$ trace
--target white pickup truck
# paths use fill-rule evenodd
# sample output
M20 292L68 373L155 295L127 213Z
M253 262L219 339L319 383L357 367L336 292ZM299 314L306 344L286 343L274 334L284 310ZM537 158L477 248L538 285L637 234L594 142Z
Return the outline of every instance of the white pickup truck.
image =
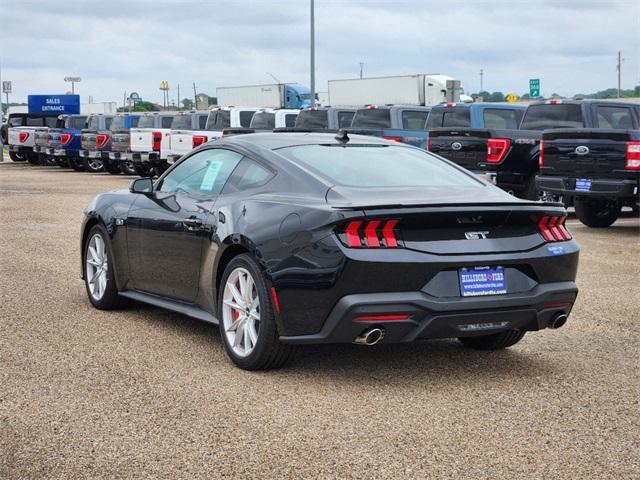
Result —
M138 127L130 129L130 141L131 159L134 168L137 174L143 176L148 176L153 173L161 173L166 167L166 162L170 146L170 138L171 126L175 113L163 113L151 113L142 115L138 122Z
M40 164L40 155L34 151L36 130L44 127L55 128L58 116L49 116L34 114L27 114L22 120L22 126L10 127L8 130L8 147L11 160L16 161L28 161L33 164Z
M269 131L278 128L291 128L295 127L297 117L300 111L295 109L259 109L254 115L251 121L250 128L257 130Z
M203 124L203 112L192 112L178 115L174 118L170 138L170 152L167 159L167 164L173 164L181 157L200 145L222 137L224 128L248 128L252 117L258 108L223 108L213 107L205 116L205 120ZM190 120L193 129L187 129Z

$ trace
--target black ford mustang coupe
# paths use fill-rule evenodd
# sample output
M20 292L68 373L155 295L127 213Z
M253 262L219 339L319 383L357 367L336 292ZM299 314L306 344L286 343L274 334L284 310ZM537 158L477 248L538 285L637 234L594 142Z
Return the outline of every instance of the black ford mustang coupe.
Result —
M566 213L562 205L519 200L448 161L416 148L371 137L326 134L281 132L230 136L204 145L182 158L154 183L145 177L133 181L129 189L100 194L87 206L82 232L82 273L90 302L98 309L115 309L131 298L218 324L226 351L235 364L244 369L276 368L287 360L295 344L346 342L370 345L380 342L406 342L427 338L458 338L465 347L494 350L516 344L526 332L563 326L577 296L575 280L580 249L564 225Z

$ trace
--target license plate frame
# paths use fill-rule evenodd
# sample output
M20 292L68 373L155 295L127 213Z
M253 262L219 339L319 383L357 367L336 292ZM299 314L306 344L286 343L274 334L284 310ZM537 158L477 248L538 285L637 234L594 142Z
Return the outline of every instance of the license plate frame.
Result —
M459 268L458 273L460 291L461 297L470 297L485 296L502 295L507 293L507 285L505 271L504 267L496 266L483 266L479 267Z

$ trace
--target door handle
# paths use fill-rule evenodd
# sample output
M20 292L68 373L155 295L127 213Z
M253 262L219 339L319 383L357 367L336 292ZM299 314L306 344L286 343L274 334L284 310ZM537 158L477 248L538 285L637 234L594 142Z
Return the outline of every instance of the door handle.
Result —
M184 219L182 223L189 231L195 231L201 229L203 224L202 220L192 217L190 218Z

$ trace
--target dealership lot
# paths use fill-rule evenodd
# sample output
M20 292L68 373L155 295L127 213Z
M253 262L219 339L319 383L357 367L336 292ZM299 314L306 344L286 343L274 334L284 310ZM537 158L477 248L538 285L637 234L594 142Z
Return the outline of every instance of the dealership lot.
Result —
M225 358L217 328L173 313L141 305L127 311L103 312L90 308L79 274L79 231L83 208L97 192L128 186L131 177L83 173L6 162L0 165L0 414L0 477L200 476L241 478L323 477L362 478L367 471L371 477L438 478L637 478L640 474L638 434L640 430L637 321L640 302L635 292L640 274L640 221L627 215L609 229L593 230L572 219L568 224L582 248L578 280L580 295L566 327L530 334L512 349L498 352L465 351L456 341L433 341L402 345L305 347L290 366L278 371L255 373L238 370Z

